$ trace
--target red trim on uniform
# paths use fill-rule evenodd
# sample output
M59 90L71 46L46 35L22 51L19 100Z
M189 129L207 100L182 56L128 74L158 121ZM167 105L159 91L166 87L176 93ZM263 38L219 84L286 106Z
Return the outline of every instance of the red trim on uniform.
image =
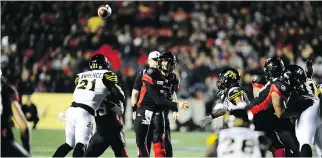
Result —
M277 94L281 97L282 96L283 98L281 91L276 87L277 86L273 84L271 87L272 92L278 93Z
M148 75L146 74L144 74L142 78L143 81L146 81L153 85L154 85L153 79Z
M145 97L147 90L145 83L143 81L142 87L140 91L140 95L138 96L140 96L139 100L137 104L137 107L140 108L141 107L141 103L142 103L144 97Z
M10 96L11 101L18 101L19 103L19 95L16 91L15 93L11 95L11 98Z
M272 87L271 85L270 90L267 96L264 101L256 105L249 110L252 112L253 116L254 115L259 112L263 110L266 110L267 108L267 106L271 100ZM275 88L276 88L276 87L274 84Z
M154 153L155 151L155 157L165 157L165 150L163 145L159 142L157 143L153 143Z
M123 125L118 114L116 112L115 116L116 114L116 119L120 126L121 125L122 126Z
M1 133L3 137L6 137L7 135L7 129L3 129Z
M278 148L280 149L275 149L274 152L273 156L276 157L280 157L278 158L285 157L285 148Z
M254 88L258 88L260 89L265 86L262 84L256 83L252 83L252 87Z
M249 110L252 112L253 116L254 115L260 111L265 110L269 107L267 107L268 105L271 101L271 96L272 92L274 92L278 94L279 96L284 98L284 97L281 91L277 88L275 84L272 84L270 88L270 90L267 96L263 102L256 105Z
M123 149L124 149L124 155L125 153L124 157L129 157L128 151L126 147L125 145Z

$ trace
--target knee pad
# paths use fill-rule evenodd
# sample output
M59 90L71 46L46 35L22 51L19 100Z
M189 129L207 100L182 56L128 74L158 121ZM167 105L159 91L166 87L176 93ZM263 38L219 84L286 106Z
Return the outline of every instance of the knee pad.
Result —
M303 145L302 146L300 152L300 156L303 157L312 157L312 149L310 145L309 144L305 144Z
M85 149L85 145L81 143L77 143L73 152L73 157L84 157Z

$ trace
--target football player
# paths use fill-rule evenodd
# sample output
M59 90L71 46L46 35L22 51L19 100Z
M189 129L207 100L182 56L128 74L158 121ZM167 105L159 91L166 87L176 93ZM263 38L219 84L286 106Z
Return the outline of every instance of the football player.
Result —
M74 101L71 105L65 112L66 123L65 130L66 138L66 142L59 147L54 154L53 157L65 157L74 147L73 157L83 157L89 140L92 135L93 131L94 118L95 112L103 102L109 92L118 100L124 100L124 96L121 92L120 88L117 84L117 78L116 74L109 70L110 68L110 64L106 58L101 54L96 54L90 59L89 64L91 71L84 72L77 75L75 82L76 86L73 95Z
M316 134L315 139L316 147L317 155L320 157L322 157L322 135L320 134ZM320 112L319 121L317 129L317 132L322 132L322 108L320 107ZM319 84L317 88L317 94L320 100L320 106L322 105L322 84Z
M298 155L298 143L295 136L294 131L294 126L291 122L289 118L279 118L285 109L285 103L290 94L290 88L286 81L282 79L284 69L285 69L283 61L277 57L273 57L266 60L264 67L265 77L268 82L260 90L257 96L246 106L246 110L250 110L254 117L253 122L255 126L255 130L264 131L268 137L272 140L272 149L273 155L278 157L285 156L285 148L287 148L287 154L292 154L289 156L294 156Z
M139 93L141 89L143 83L142 79L143 75L147 69L145 69L138 74L134 83L132 93L131 99L133 107L132 109L133 113L133 119L134 121L136 117L136 113L137 103L139 99ZM173 156L171 140L171 135L170 122L168 117L167 117L169 112L167 109L165 112L165 128L166 132L165 137L165 143L166 157L171 157ZM158 51L154 51L150 53L148 57L148 61L149 67L155 68L159 68L158 63L159 65L159 60L160 54ZM149 153L150 153L153 136L153 134L154 126L150 125L149 132L147 138L147 146ZM173 112L173 119L174 121L178 119L179 115L179 113L177 112ZM173 95L173 101L176 102L177 100L176 94L174 90ZM173 63L174 62L176 62L174 57ZM176 82L179 83L179 82L180 81Z
M314 137L322 137L322 131L317 131L319 118L320 106L320 101L317 95L317 89L314 81L307 77L305 71L300 67L296 65L289 65L285 71L284 76L289 82L292 89L292 94L287 105L287 109L283 115L283 117L296 117L296 122L295 127L296 137L300 144L300 156L307 157L312 157L312 148L314 141ZM318 146L321 142L317 142Z
M125 136L122 130L123 129L123 125L120 120L120 115L122 115L124 111L123 105L123 101L117 100L112 96L109 95L104 101L96 112L95 120L96 124L96 131L89 141L89 145L85 153L85 157L97 157L101 156L106 149L110 146L114 152L115 157L128 157L128 153L126 147Z
M30 134L31 132L26 119L21 109L19 102L19 97L18 93L15 88L5 81L2 75L1 78L1 107L2 105L1 114L1 157L30 157ZM11 120L14 119L18 126L21 134L21 138L23 146L22 148L14 139L13 133L11 127Z
M142 79L143 83L142 87L140 91L140 97L137 106L135 123L136 141L139 151L139 157L148 157L149 153L145 142L148 132L150 126L154 126L153 135L153 146L155 153L155 157L165 157L166 155L164 138L165 136L165 111L170 110L177 112L178 108L187 109L190 105L186 102L172 102L172 94L178 85L176 77L172 72L175 66L174 59L175 59L174 55L170 52L166 52L160 55L160 65L161 69L153 68L149 68L143 75Z
M226 129L220 130L218 134L213 134L213 141L214 141L208 150L206 154L207 157L218 157L222 158L227 157L237 157L241 158L258 157L265 157L269 144L269 140L265 136L263 132L254 131L251 128L252 124L251 123L251 119L249 119L247 114L245 110L235 110L230 112L224 116L224 122Z
M221 97L221 103L223 104L217 104L222 107L217 107L215 112L212 114L201 119L199 123L200 126L203 127L214 119L225 114L228 111L232 111L238 109L244 109L247 104L249 101L247 96L245 92L241 87L241 78L238 71L236 69L232 68L227 68L222 71L219 75L219 79L217 82L217 86L220 91Z

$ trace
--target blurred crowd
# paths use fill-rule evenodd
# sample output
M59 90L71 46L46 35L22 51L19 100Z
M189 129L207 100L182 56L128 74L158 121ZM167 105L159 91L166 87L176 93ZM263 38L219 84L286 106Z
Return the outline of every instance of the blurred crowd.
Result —
M104 19L97 17L97 9L103 2L82 1L76 2L41 2L31 1L29 2L1 2L1 69L10 81L15 82L21 94L30 94L34 92L72 92L74 88L74 78L76 74L88 69L88 61L92 54L96 52L104 53L113 65L113 70L118 72L125 91L129 96L137 72L145 67L148 53L155 50L162 51L171 51L177 55L178 62L176 70L181 80L179 95L183 97L193 97L204 100L209 105L213 105L216 88L216 82L218 74L223 67L236 67L243 76L243 86L251 93L250 83L253 75L263 73L264 60L275 55L281 57L286 64L296 64L303 66L306 59L313 59L315 71L314 77L318 82L322 82L322 3L305 1L306 2L237 2L181 2L137 2L127 1L109 2L113 12L111 17Z

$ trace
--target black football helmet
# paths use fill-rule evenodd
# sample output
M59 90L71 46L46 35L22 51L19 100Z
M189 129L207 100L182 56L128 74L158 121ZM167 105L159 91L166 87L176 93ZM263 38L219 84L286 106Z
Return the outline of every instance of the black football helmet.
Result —
M241 78L238 71L236 69L232 68L226 68L219 74L219 78L217 82L217 85L218 89L223 90L227 89L233 86L240 86L241 80Z
M91 70L97 70L106 69L110 69L111 64L110 63L104 55L100 54L95 54L97 55L92 56L89 62L89 67L90 65Z
M268 58L265 63L264 67L265 77L269 80L273 79L274 78L278 78L282 76L285 68L284 65L283 61L278 57L270 57L272 58Z
M290 86L294 89L299 89L301 86L301 84L305 83L307 79L306 73L305 72L300 66L294 65L290 65L286 67L283 77L289 82Z
M172 72L174 69L176 65L177 61L176 62L176 57L170 52L164 52L159 56L158 61L159 70L160 69L163 71L168 72ZM162 65L162 61L168 61L167 65L165 66Z

